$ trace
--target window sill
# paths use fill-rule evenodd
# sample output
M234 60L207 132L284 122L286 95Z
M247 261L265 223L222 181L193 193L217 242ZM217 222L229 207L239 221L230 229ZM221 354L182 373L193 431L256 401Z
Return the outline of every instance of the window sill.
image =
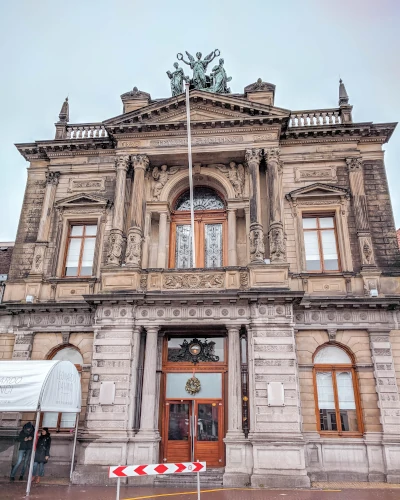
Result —
M78 277L72 277L74 276L69 277L65 276L66 277L53 277L48 279L49 284L50 283L61 283L70 282L74 283L85 282L85 283L90 282L98 282L99 280L96 276Z
M334 431L318 431L321 437L338 438L363 438L363 433L357 432L339 432L341 433Z

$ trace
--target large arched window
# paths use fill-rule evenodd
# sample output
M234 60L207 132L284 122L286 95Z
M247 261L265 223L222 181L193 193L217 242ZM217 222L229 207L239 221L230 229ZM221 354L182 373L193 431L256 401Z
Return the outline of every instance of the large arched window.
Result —
M44 412L42 419L41 426L50 428L58 432L63 430L68 431L76 426L75 425L77 414L73 413ZM48 359L67 361L72 362L76 367L79 373L81 373L83 362L83 357L77 348L70 345L66 345L53 351L48 357Z
M353 361L348 353L343 349L334 345L321 346L314 356L314 377L317 421L318 430L323 434L330 435L353 436L362 434L362 422L360 409L358 385Z
M226 265L226 212L224 202L218 193L208 187L195 187L194 192L196 259L196 267L205 268L217 268ZM171 233L169 267L182 269L193 267L192 260L192 247L190 217L190 204L189 191L185 191L177 200L171 218Z

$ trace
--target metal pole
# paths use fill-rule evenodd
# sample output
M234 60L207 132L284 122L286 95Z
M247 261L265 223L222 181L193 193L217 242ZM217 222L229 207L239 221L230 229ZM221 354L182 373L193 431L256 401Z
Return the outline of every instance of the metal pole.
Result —
M198 471L197 473L197 494L198 500L200 500L200 476Z
M77 436L79 419L79 415L77 412L76 417L75 430L73 447L72 458L70 472L70 480L71 480L74 467L74 463L76 448Z
M192 267L196 268L196 256L195 237L194 218L193 195L193 187L192 164L191 137L190 112L189 87L189 83L186 83L186 99L187 121L188 145L188 152L189 174L190 202L191 227L192 237L192 254L193 258Z
M120 500L120 477L118 477L117 482L117 489L116 500Z
M40 411L37 411L36 416L35 430L34 435L31 455L29 469L28 479L27 483L26 496L29 496L31 487L32 475L34 460L36 448L36 444L37 438L40 419Z

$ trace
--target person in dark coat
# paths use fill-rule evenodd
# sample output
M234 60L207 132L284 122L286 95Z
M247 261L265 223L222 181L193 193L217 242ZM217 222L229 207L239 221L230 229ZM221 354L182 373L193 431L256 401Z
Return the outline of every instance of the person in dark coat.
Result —
M18 438L19 444L20 442L17 461L12 469L10 477L10 481L14 481L16 473L21 463L23 464L20 474L19 480L23 480L23 478L26 468L29 467L30 459L32 450L34 434L35 429L31 422L27 422L23 427L19 434Z
M40 477L44 477L44 466L47 462L50 456L51 438L50 434L47 427L45 427L41 430L41 434L38 439L36 449L34 461L33 472L33 476L32 483L40 483Z

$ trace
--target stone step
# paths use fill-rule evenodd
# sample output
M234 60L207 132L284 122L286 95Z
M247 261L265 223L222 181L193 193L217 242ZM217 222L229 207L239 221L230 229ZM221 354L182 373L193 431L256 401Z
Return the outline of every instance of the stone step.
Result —
M154 486L180 486L187 485L191 486L197 484L197 474L193 473L185 473L181 474L161 475L156 475ZM224 468L220 468L216 469L209 469L205 472L200 474L200 481L201 485L214 486L222 486L223 480Z

